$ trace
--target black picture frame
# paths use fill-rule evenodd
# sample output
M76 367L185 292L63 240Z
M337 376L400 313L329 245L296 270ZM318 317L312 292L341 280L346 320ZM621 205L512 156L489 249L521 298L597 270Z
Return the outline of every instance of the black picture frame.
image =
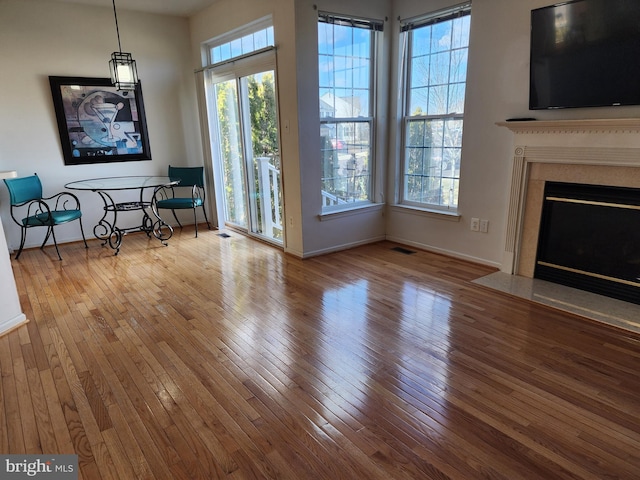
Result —
M141 87L140 82L134 91L119 91L112 84L109 78L69 77L49 76L55 113L59 131L62 150L65 165L77 165L118 162L151 160L151 156Z

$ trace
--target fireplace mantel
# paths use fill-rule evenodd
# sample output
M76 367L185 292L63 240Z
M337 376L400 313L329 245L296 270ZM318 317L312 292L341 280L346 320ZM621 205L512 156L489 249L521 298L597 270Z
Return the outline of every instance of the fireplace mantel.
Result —
M565 181L640 187L640 117L617 119L553 120L498 122L498 126L508 128L514 135L514 151L510 199L507 222L507 228L502 266L503 272L531 277L537 242L537 231L539 227L539 211L541 207L541 186L545 179L558 180L553 176L560 176Z
M517 134L537 134L544 133L549 134L578 133L582 132L589 133L640 133L640 118L625 118L621 119L592 119L570 120L545 120L498 122L497 125L507 128Z

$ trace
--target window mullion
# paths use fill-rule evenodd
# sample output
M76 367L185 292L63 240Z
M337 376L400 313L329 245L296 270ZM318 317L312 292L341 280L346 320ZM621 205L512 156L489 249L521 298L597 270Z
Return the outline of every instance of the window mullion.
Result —
M353 118L345 117L325 117L320 119L320 123L339 123L356 122L369 123L373 122L374 117L351 117Z

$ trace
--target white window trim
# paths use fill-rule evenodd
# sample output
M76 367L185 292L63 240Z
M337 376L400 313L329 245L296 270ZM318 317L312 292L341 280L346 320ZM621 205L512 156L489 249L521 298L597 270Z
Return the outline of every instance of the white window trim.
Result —
M385 204L368 202L363 202L355 203L354 201L350 208L343 208L332 210L326 209L317 217L322 221L327 221L359 214L365 211L382 211Z
M427 207L423 205L416 205L406 203L402 204L390 204L389 208L396 211L405 212L409 211L425 217L437 218L450 221L459 222L462 216L457 210L449 209L450 210L439 209L434 206L433 208Z
M220 81L224 80L252 74L259 70L275 69L276 61L276 51L274 47L267 47L269 48L259 50L246 55L225 61L219 64L206 67L202 70L213 72L216 81Z

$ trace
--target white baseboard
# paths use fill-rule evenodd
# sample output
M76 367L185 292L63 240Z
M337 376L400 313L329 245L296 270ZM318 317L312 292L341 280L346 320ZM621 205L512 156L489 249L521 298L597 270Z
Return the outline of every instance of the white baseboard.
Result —
M29 322L25 315L22 313L14 317L0 322L0 336L4 335L25 324Z
M301 258L309 258L339 251L346 250L363 245L365 245L382 241L386 239L385 236L381 236L355 242L333 246L329 248L316 250L315 251L305 252Z
M463 254L458 252L440 248L429 245L407 240L405 239L392 236L387 236L385 239L405 245L412 246L419 249L452 257L483 265L494 267L500 269L502 265L498 262L488 261L490 260Z

